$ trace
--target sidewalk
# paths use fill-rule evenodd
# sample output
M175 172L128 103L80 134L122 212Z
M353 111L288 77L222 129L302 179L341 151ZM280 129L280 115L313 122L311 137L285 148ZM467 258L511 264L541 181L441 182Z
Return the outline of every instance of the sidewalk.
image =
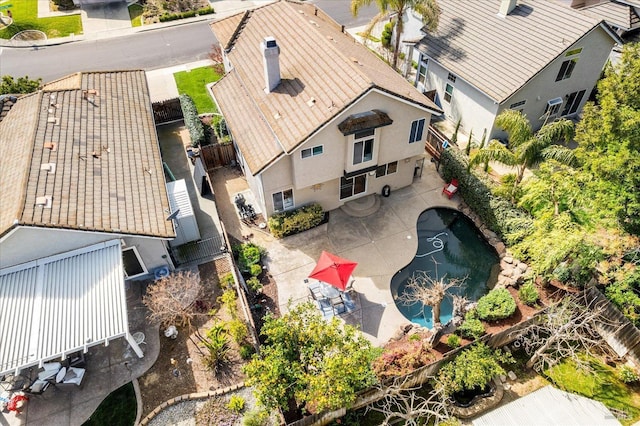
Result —
M84 34L74 34L64 37L33 41L24 41L0 39L0 47L27 48L56 45L89 40L97 40L130 35L140 32L160 29L168 27L189 24L194 22L219 20L272 2L274 0L220 0L208 1L215 10L214 14L199 16L162 23L156 23L132 28L127 5L133 2L122 1L117 3L94 5L85 5L81 8L68 12L50 12L49 7L49 0L38 0L38 17L45 17L81 14Z

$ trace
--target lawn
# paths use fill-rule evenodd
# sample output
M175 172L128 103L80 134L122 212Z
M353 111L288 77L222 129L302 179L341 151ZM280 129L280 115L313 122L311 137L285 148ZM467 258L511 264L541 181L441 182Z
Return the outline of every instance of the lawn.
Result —
M640 419L640 390L637 385L632 387L623 383L617 376L615 369L594 359L591 363L595 373L589 373L577 370L574 362L570 360L565 360L560 364L548 375L550 380L556 384L560 389L585 396L601 402L608 407L627 412L629 418L625 420L621 419L622 425L629 425Z
M37 1L17 0L5 0L0 2L0 6L12 5L10 9L13 15L14 22L8 27L0 30L0 38L9 39L14 35L24 30L38 30L44 32L48 38L64 37L73 34L82 34L83 32L80 14L67 16L43 18L39 19L37 16ZM6 9L3 11L6 16Z
M132 4L128 6L129 15L131 20L132 26L133 27L138 27L142 25L142 20L143 8L141 5L137 4Z
M130 382L111 393L98 407L89 419L82 426L111 425L109 426L132 426L135 422L137 407L137 403L133 384Z
M209 65L205 67L197 68L190 71L184 71L175 73L174 78L176 82L179 94L186 94L190 96L195 104L199 114L217 112L217 109L213 100L206 89L206 85L220 79L221 75L215 72Z

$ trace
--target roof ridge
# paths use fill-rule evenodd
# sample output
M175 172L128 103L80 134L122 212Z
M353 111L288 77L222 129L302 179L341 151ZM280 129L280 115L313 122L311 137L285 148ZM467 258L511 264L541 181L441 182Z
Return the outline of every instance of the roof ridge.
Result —
M251 9L243 12L243 16L237 26L234 32L224 48L225 52L226 51L230 50L244 28L245 28L246 24L252 13ZM240 14L237 14L230 17L226 18L227 19L238 16Z

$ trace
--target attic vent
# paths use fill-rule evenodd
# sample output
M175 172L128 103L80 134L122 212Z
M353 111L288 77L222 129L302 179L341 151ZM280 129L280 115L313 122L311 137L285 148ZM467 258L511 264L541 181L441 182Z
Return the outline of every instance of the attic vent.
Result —
M313 107L314 106L316 101L315 98L311 98L307 101L307 105L310 107Z
M57 143L55 142L45 142L44 145L44 149L48 149L52 151L56 151L57 149Z
M51 208L52 204L52 196L43 196L39 197L36 197L36 206L41 206L45 208Z
M83 90L83 97L84 99L88 99L91 96L100 96L100 94L98 90L94 89L90 89L86 90Z
M54 174L56 169L56 163L42 163L41 166L40 170L49 172L50 174Z

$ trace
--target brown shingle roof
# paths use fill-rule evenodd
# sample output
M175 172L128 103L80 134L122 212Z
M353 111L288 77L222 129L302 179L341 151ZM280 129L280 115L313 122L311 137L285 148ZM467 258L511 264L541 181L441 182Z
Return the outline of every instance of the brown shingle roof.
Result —
M591 13L605 20L609 23L627 31L636 28L640 27L638 16L635 11L633 6L612 1L606 1L606 2L586 7L579 10Z
M0 125L0 133L11 135L12 143L2 144L3 148L12 151L0 157L0 178L4 196L0 234L7 232L17 218L18 224L163 237L174 237L172 222L165 220L169 207L162 164L144 70L83 73L60 80L33 95L20 99ZM51 209L37 205L37 197L52 196ZM55 163L54 174L42 169L42 164ZM52 141L56 146L55 150L46 149L45 145Z
M500 0L489 0L461 2L457 0L437 0L442 12L438 29L435 34L427 34L418 45L419 50L496 101L503 102L550 62L588 32L602 22L578 11L551 1L520 0L514 10L506 17L498 16Z
M340 26L312 5L286 1L279 1L251 11L233 19L237 26L232 33L228 20L212 23L211 28L219 40L225 40L229 59L235 68L213 87L213 92L251 171L256 174L283 154L292 151L314 132L370 90L379 89L435 112L440 112L439 108L387 65L348 35L341 32ZM274 36L280 49L281 82L273 92L265 94L262 57L259 43L267 36Z

